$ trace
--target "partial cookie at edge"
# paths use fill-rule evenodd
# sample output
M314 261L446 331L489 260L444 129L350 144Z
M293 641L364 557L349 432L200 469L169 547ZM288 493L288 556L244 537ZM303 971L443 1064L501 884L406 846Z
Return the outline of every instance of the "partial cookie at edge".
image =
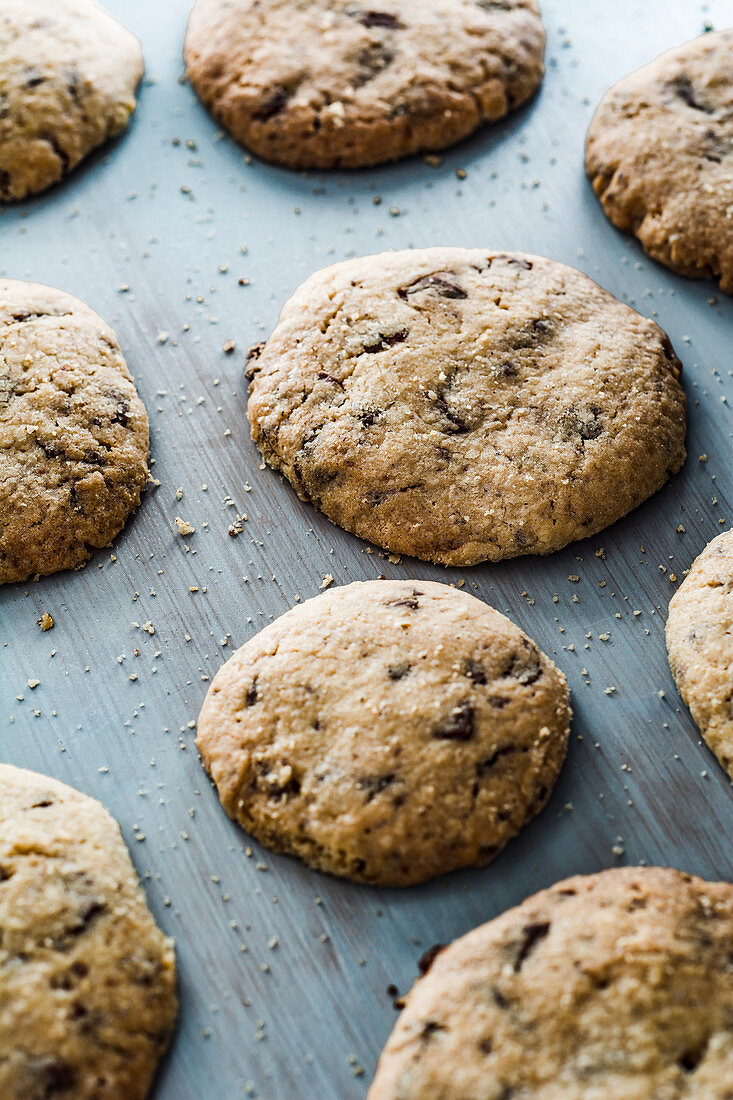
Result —
M360 168L426 150L442 149L464 138L483 123L499 119L533 95L542 80L545 34L535 0L504 0L499 4L475 0L392 0L386 8L360 7L346 0L269 0L266 9L250 0L197 0L191 13L184 50L189 78L203 102L240 143L264 159L292 168Z
M71 1097L75 1100L144 1100L172 1032L177 1010L174 945L155 925L117 825L100 803L49 777L7 765L0 765L0 1094L8 1100L38 1100L42 1097Z
M667 868L628 867L568 879L527 899L522 904L463 936L438 954L424 978L417 980L381 1056L368 1100L453 1100L460 1095L479 1100L519 1097L530 1100L727 1100L733 1078L733 986L730 975L730 946L733 941L733 885L710 882Z
M24 580L31 576L79 566L90 557L92 550L109 544L138 505L148 476L149 422L113 330L84 303L59 290L37 284L0 279L0 583Z
M733 780L733 531L726 531L712 540L693 563L688 574L670 602L666 633L669 662L677 686L705 740L729 776Z

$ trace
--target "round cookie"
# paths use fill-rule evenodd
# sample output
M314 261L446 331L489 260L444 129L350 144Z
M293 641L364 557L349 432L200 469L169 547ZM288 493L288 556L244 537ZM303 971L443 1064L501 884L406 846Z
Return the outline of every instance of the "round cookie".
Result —
M422 581L372 581L334 589L292 609L246 643L215 675L199 717L197 743L227 813L270 848L300 857L315 868L367 883L397 886L415 884L456 868L486 865L545 804L565 757L571 713L564 674L510 620L470 595L445 585Z
M102 1100L141 1100L146 1096L159 1061L169 1041L177 1011L174 945L155 925L117 825L100 803L51 778L14 767L0 764L0 1095L8 1100Z
M546 554L602 529L651 496L684 462L686 400L679 382L681 366L667 337L656 324L620 302L576 270L540 257L454 248L435 248L370 256L340 263L310 276L286 304L270 340L251 349L249 416L253 437L268 464L286 475L302 499L311 501L336 524L387 549L444 564L467 565L529 553Z
M683 275L717 277L725 293L733 292L733 105L733 29L706 34L664 55L618 82L603 98L588 131L585 167L608 218L620 229L635 233L650 256Z
M113 330L85 304L63 292L37 284L0 279L0 459L3 475L0 481L0 584L82 565L94 549L109 544L138 504L148 476L149 423Z
M416 982L381 1057L368 1098L374 1100L510 1100L729 1100L733 1078L733 984L730 961L733 932L733 887L727 883L711 883L672 869L630 867L567 879L460 938L438 954L425 976Z
M136 105L135 93L144 70L138 39L92 0L3 0L0 11L0 201L21 200L58 182L98 145L124 130Z
M694 562L689 573L671 600L666 629L666 639L670 666L678 688L705 740L729 776L733 779L733 529L713 539Z
M344 0L250 0L197 0L191 13L185 45L185 57L190 80L202 101L241 144L265 159L292 168L353 168L381 163L421 151L442 149L462 139L484 123L495 121L528 99L542 82L545 35L536 0L391 0L383 7L373 8Z

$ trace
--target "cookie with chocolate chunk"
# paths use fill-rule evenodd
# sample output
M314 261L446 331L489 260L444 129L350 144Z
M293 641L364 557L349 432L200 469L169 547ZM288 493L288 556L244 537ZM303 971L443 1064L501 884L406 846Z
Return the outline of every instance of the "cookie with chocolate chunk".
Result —
M143 72L142 54L137 38L92 0L4 0L0 6L0 201L21 200L58 182L96 147L125 129L136 106L136 90Z
M729 776L733 780L733 530L722 533L711 541L693 563L687 576L670 602L666 631L666 639L670 666L678 688L705 740Z
M157 927L148 908L118 826L100 803L55 780L33 772L0 764L0 1095L6 1100L40 1100L51 1097L72 1100L144 1100L169 1039L177 1013L176 978L173 944Z
M603 98L589 129L586 152L586 169L608 218L620 229L636 234L648 255L684 275L717 278L724 292L733 293L733 35L733 28L716 33L709 33L667 53L618 82Z
M109 544L138 504L148 475L148 419L113 330L84 303L63 292L37 284L0 279L0 583L23 580L35 574L46 574L80 565L90 557L93 549Z
M292 609L246 643L216 674L199 716L197 744L227 813L270 848L300 857L313 867L362 882L398 886L418 883L452 869L487 864L546 803L566 753L570 716L568 691L564 675L510 620L472 596L445 585L421 581L359 582L331 590Z
M603 529L645 500L682 466L687 404L679 381L681 366L667 337L656 324L620 302L576 270L537 256L455 248L433 248L369 256L343 262L312 275L286 304L271 338L251 351L249 415L252 434L267 463L287 476L301 498L312 502L336 524L391 551L450 565L466 565L528 553L544 554Z
M446 148L528 100L542 80L545 36L536 0L394 0L381 7L365 6L351 0L221 0L196 0L187 30L185 56L189 77L201 100L240 143L265 159L291 168L353 168L380 163L417 152Z
M733 937L733 886L726 882L709 882L673 869L629 867L564 880L465 935L438 954L425 976L416 982L379 1061L368 1100L521 1100L729 1100L733 1078L733 985L730 960Z

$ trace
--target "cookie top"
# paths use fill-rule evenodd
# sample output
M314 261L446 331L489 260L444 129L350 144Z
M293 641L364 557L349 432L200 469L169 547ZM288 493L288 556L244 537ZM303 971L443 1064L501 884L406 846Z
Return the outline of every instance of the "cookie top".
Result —
M63 292L37 284L0 280L0 458L3 474L0 484L0 584L79 565L89 558L93 549L107 545L137 506L147 478L148 421L114 332L89 306Z
M670 869L629 867L564 880L462 937L438 954L427 974L415 984L381 1057L368 1100L510 1100L684 1100L728 1100L733 1079L733 983L729 964L733 939L733 886L710 882Z
M9 1100L102 1100L143 1100L172 1031L177 1009L173 944L155 926L117 825L100 803L51 778L14 767L0 764L0 1095Z
M184 52L189 76L200 98L238 141L265 159L293 168L351 168L379 163L424 150L445 148L468 135L484 122L496 120L529 98L542 81L545 36L536 0L391 0L382 8L363 7L351 0L267 0L196 0L190 19Z
M301 498L311 501L335 523L390 550L445 564L466 565L528 553L547 553L605 528L657 490L684 461L686 402L679 380L681 367L668 339L656 324L620 302L576 270L540 257L454 248L435 248L365 257L341 263L312 275L286 304L271 339L251 350L249 415L253 437L267 462L289 479Z
M135 93L143 72L143 60L138 39L92 0L2 0L0 11L0 202L22 199L57 182L97 146L126 127L136 104Z
M733 293L733 110L733 28L717 33L708 33L664 55L620 81L604 97L591 124L587 138L586 167L607 217L619 228L635 233L649 255L684 275L718 277L724 292Z
M292 609L250 640L221 668L213 680L199 718L197 744L227 812L266 845L301 858L314 867L364 882L407 886L456 868L487 863L546 802L564 759L571 715L563 673L509 620L471 595L442 584L422 581L372 581L334 589Z
M713 539L694 562L689 573L671 600L666 630L666 639L671 670L679 690L705 740L732 780L733 777L733 529Z

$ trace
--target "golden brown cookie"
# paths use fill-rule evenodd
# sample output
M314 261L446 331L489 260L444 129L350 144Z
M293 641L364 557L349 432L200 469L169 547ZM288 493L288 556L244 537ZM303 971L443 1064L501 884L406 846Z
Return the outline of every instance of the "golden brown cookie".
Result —
M172 941L163 936L152 918L117 825L100 803L51 778L0 763L0 1097L11 1100L143 1100L169 1040L177 1010L175 962Z
M85 304L63 292L37 284L0 279L0 571L0 584L82 565L94 550L110 543L139 503L148 474L148 420L113 330Z
M620 302L576 270L540 257L452 247L366 256L312 274L285 305L271 339L251 350L249 416L253 437L267 462L336 524L391 551L455 566L531 553L545 554L606 527L648 498L684 463L686 400L679 381L681 366L667 337L656 324Z
M608 218L619 228L636 234L648 255L685 275L718 278L724 291L733 294L733 28L717 33L709 33L667 53L618 82L603 98L589 129L586 152L586 169Z
M528 99L542 82L545 35L535 0L393 0L377 8L339 0L196 0L187 31L185 54L189 77L202 101L239 142L263 158L291 168L352 168L380 163L420 151L441 149L462 139L484 123L497 120Z
M0 7L0 201L20 200L57 182L100 144L125 129L136 104L135 94L144 69L138 39L92 0L2 0Z
M730 948L733 943L733 887L727 883L711 883L673 869L631 867L567 879L460 938L439 954L425 976L416 982L381 1057L368 1100L572 1100L730 1100L733 1088L733 983Z
M546 802L565 757L571 712L565 676L511 621L472 596L448 586L424 581L373 581L336 588L292 609L246 643L215 675L199 717L197 743L228 814L269 847L298 856L316 868L367 883L408 886L455 868L487 864Z
M678 688L705 740L728 774L733 780L733 531L727 531L712 540L694 562L686 578L671 600L666 630L666 637L670 666Z

